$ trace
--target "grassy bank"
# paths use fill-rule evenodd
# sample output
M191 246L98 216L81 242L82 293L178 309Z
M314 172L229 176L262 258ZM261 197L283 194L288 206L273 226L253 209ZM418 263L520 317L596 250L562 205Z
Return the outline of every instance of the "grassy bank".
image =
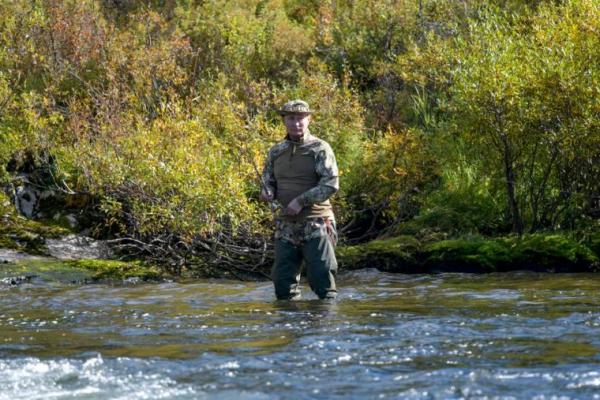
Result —
M369 267L391 272L410 273L454 272L472 272L479 273L518 270L526 270L556 272L594 272L600 269L598 247L600 235L581 241L574 240L566 233L542 233L520 236L510 236L493 238L475 237L468 237L430 242L421 242L411 236L401 236L384 240L376 240L360 245L339 248L337 253L342 269L357 269Z

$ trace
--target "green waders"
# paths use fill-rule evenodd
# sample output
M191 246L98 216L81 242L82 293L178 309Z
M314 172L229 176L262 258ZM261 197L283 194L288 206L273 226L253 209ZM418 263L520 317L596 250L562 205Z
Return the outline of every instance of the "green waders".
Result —
M304 262L310 287L320 299L332 299L338 296L334 277L337 271L337 263L332 242L327 233L324 232L318 237L303 241L296 245L288 241L280 239L275 239L275 259L272 274L277 299L286 299L295 300L301 298L300 283L302 260Z

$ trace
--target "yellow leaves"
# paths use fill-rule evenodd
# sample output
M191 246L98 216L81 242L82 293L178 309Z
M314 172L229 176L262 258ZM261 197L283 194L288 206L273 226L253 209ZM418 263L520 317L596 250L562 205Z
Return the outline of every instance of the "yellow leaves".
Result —
M253 215L249 210L254 206L249 203L245 193L247 185L246 171L240 171L240 161L224 142L217 140L195 120L187 121L162 119L154 121L150 128L142 128L123 141L121 149L116 149L123 157L110 156L113 163L121 163L123 169L119 172L136 186L139 192L135 191L129 194L137 205L133 212L135 217L145 229L152 230L167 226L171 229L211 230L215 228L216 216L228 214L235 215ZM199 210L209 210L210 217L199 221L194 215ZM153 198L154 204L143 204L143 198ZM191 219L197 220L198 226L192 226L187 223ZM102 164L95 163L96 168L102 168ZM110 180L99 181L110 184Z
M408 171L407 171L404 169L397 167L393 167L392 170L396 175L400 177L404 177L408 175Z

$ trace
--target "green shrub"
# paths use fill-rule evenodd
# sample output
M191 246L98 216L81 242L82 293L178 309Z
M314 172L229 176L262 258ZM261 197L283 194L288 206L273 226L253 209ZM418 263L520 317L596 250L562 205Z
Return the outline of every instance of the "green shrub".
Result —
M36 1L16 0L0 4L0 182L11 181L5 166L16 153L49 154L56 158L55 179L62 188L100 197L108 232L151 237L172 234L182 238L213 237L226 231L264 238L270 234L270 213L257 201L260 182L257 177L268 148L285 135L276 108L291 98L305 98L316 110L313 132L333 145L340 169L341 189L334 202L340 225L354 242L372 238L383 232L389 236L414 233L423 241L473 234L482 235L580 228L594 223L586 202L598 193L600 130L598 115L598 62L600 11L593 0L460 2L452 0L372 0L332 3L273 0L148 2L144 5L129 1L112 5L100 0Z

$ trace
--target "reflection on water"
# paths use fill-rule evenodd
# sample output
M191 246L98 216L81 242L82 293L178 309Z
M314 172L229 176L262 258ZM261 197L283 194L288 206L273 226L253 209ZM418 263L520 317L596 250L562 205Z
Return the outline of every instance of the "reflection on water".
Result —
M335 303L311 299L294 302L274 300L270 282L246 283L219 280L172 283L129 285L77 285L45 275L19 286L0 285L0 399L64 398L101 399L171 398L176 399L220 398L250 399L277 398L417 398L600 398L600 280L596 275L519 273L480 275L456 274L424 275L393 275L367 270L339 275L340 297Z

